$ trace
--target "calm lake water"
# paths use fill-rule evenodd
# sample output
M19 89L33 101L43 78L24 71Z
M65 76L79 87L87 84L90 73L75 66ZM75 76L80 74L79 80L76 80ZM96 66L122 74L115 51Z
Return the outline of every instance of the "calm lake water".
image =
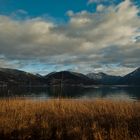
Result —
M126 87L110 86L94 87L90 88L86 88L69 86L62 87L56 86L54 86L49 88L47 87L40 88L38 87L18 87L4 88L0 88L0 98L18 97L22 97L34 99L42 99L42 100L46 99L62 97L67 98L71 98L80 99L78 98L85 99L89 99L102 98L106 98L118 100L140 100L140 87Z

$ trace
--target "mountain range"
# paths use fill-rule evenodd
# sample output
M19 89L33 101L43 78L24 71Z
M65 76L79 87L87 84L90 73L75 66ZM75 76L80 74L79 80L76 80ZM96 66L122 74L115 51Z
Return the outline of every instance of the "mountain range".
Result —
M97 84L96 80L92 79L91 79L85 75L80 73L73 72L67 71L63 71L59 72L54 72L49 74L45 76L46 81L47 79L47 84L50 85L57 84L61 84L76 85L93 85Z
M140 68L139 68L134 71L128 74L121 78L118 82L122 85L125 85L123 84L128 85L140 85Z
M132 72L124 76L116 76L110 75L103 73L90 73L86 75L79 73L67 71L54 72L47 74L49 75L42 76L38 74L33 74L19 70L15 69L0 68L0 85L12 86L14 85L33 86L47 86L64 84L67 85L81 85L79 86L86 85L140 85L140 68L139 68Z
M87 78L88 76L89 78L94 80L101 84L106 85L114 85L118 83L118 81L123 77L119 76L117 76L109 75L101 72L99 73L91 73L87 74Z
M0 85L6 85L10 86L17 85L41 85L45 84L46 81L44 77L42 76L36 75L22 71L14 69L0 68Z

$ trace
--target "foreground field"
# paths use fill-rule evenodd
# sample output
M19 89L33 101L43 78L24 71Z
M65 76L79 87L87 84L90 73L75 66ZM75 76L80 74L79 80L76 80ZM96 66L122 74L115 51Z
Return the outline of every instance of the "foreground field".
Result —
M11 139L16 140L20 139L25 140L82 140L140 140L140 102L126 102L120 101L98 100L57 100L41 101L37 101L17 99L0 99L0 140L6 140Z

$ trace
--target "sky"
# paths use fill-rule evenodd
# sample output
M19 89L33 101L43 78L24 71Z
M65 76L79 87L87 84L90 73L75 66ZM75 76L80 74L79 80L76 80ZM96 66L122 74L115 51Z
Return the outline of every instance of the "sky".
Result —
M0 0L0 67L7 68L11 68L23 70L29 72L42 74L44 75L54 71L66 70L84 73L85 74L93 72L103 72L115 75L124 75L132 71L140 66L140 0L75 0L25 0Z

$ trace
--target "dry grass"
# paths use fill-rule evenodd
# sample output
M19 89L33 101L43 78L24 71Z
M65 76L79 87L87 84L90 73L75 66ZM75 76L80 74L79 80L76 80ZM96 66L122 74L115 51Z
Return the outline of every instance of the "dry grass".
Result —
M0 140L6 140L11 139L16 140L20 139L25 140L32 140L30 139L37 140L140 140L140 103L138 102L109 101L109 100L59 100L37 101L28 100L22 99L0 99Z

